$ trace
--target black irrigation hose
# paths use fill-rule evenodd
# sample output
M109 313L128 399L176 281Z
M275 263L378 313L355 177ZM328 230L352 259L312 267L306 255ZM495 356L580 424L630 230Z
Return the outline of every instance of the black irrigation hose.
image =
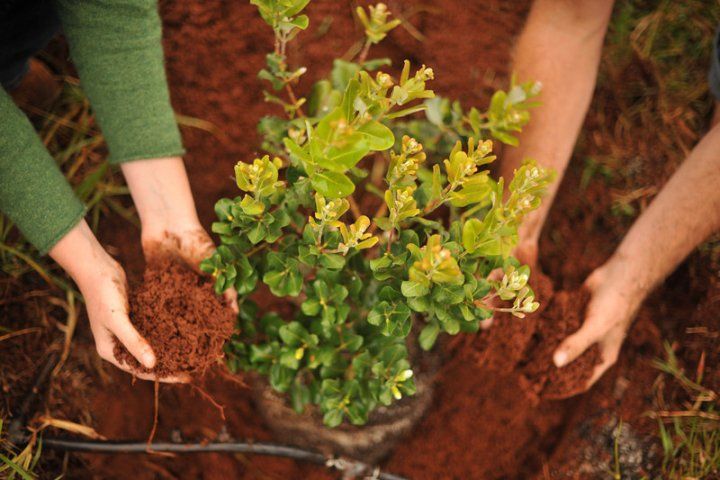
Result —
M336 469L347 474L381 480L407 480L394 474L380 472L380 470L362 462L343 458L329 458L319 453L288 446L265 443L241 442L183 443L154 442L149 445L145 442L121 441L81 440L66 438L43 437L42 442L44 448L65 451L104 453L148 453L148 447L154 452L177 453L243 453L282 457L313 463ZM9 428L9 439L17 445L27 442L23 430L27 419L33 409L39 395L45 386L46 381L59 359L59 355L54 351L49 356L37 375L34 383L24 398Z
M362 462L340 458L327 458L321 454L294 447L265 443L231 442L197 443L186 443L154 442L150 444L143 442L127 442L92 440L83 440L43 437L42 442L43 448L67 451L101 453L146 453L150 452L173 453L208 453L212 452L229 453L245 453L289 458L322 465L352 474L363 474L367 477L380 480L405 480L405 478L389 473L384 473Z

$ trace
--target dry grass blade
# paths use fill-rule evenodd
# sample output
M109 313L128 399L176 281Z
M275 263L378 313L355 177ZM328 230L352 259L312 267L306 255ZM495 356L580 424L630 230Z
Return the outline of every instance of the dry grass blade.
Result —
M713 421L720 421L720 414L702 411L695 411L692 410L688 411L660 411L652 412L648 415L652 418L676 418L678 417L691 418L695 417Z
M186 115L176 113L175 117L179 125L193 128L207 132L213 135L219 140L223 142L229 142L229 138L226 132L210 121Z
M53 376L57 374L60 370L69 356L73 337L77 325L78 315L76 304L75 295L73 291L66 291L66 301L53 297L48 298L48 302L54 305L62 307L67 312L67 320L66 324L60 327L64 334L63 349L59 360L53 371Z
M101 440L105 440L106 438L91 427L67 420L59 419L46 415L40 417L39 420L41 424L37 431L50 427L57 428L66 431L84 436L92 439Z
M30 327L23 329L14 331L0 336L0 342L16 337L27 334L33 333L37 333L42 332L42 328L36 327Z

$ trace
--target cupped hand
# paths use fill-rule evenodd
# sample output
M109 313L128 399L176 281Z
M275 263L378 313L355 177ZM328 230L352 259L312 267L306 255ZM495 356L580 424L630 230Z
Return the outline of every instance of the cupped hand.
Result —
M594 344L598 344L601 355L601 362L595 368L583 391L587 391L617 360L625 337L635 315L644 297L638 285L633 285L633 278L628 269L621 260L611 259L604 265L595 270L587 279L584 285L591 295L586 311L584 323L579 330L565 339L553 354L553 361L558 368L562 368L577 359Z
M156 358L152 348L134 327L129 318L129 309L125 271L101 246L83 219L65 235L49 252L50 256L59 263L74 280L82 293L87 310L91 330L95 340L97 351L102 358L139 378L169 382L188 381L182 377L157 378L153 375L141 372L116 358L114 352L117 339L144 368L151 369L156 365Z
M141 372L124 362L119 361L115 356L115 344L114 337L135 357L142 366L150 370L156 365L156 358L152 348L131 323L128 314L127 282L124 271L117 262L108 257L106 264L99 268L97 277L92 281L82 282L79 286L85 300L91 329L94 337L98 354L105 360L139 378L150 380L157 380L169 383L187 382L189 378L182 376L158 377L150 373Z
M142 240L143 249L146 259L151 259L159 255L169 254L179 258L199 274L206 275L198 268L201 262L212 255L215 249L215 245L208 234L199 223L190 222L186 223L179 223L161 228L143 229ZM236 290L232 288L225 291L223 295L227 303L237 314L239 310Z

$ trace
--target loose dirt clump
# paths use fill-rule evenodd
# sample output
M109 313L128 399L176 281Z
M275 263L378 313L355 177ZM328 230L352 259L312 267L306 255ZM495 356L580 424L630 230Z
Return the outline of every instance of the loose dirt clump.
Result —
M143 282L131 289L129 315L132 323L150 344L157 358L157 364L151 372L161 377L182 374L202 374L223 355L222 348L225 341L233 333L234 313L214 292L211 281L198 275L185 265L170 257L162 257L149 263L143 275ZM117 359L143 372L148 372L117 340L114 352Z
M530 394L549 399L565 398L582 392L591 376L595 366L601 362L601 354L596 344L577 359L561 369L556 368L552 360L553 353L562 341L581 327L585 317L585 310L591 294L584 289L576 291L556 293L550 305L538 321L538 327L532 340L527 349L526 367L524 369L524 386Z
M582 392L593 371L593 367L601 361L599 349L595 345L573 362L561 369L556 368L552 360L554 351L566 337L579 329L583 322L590 293L584 290L554 292L551 279L537 271L532 274L531 285L540 304L539 310L523 319L519 319L507 314L498 315L490 330L478 336L471 347L480 367L503 373L520 372L520 388L528 398L536 402L541 399L562 399Z

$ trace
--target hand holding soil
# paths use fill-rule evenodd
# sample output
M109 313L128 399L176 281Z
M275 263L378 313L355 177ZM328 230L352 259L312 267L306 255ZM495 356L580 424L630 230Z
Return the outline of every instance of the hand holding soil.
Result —
M553 361L558 368L563 368L574 361L596 343L602 359L594 368L585 388L577 393L582 393L588 389L616 362L627 331L644 296L634 292L632 288L626 285L631 277L623 271L622 264L611 260L593 272L586 281L584 287L591 295L582 327L576 332L566 338L553 354Z
M179 259L197 273L203 275L199 268L199 263L213 254L215 246L207 232L197 223L189 225L176 225L171 229L166 229L147 233L143 231L142 243L145 256L149 263L157 257L169 256ZM226 303L234 312L238 313L237 293L233 287L222 293Z
M50 250L50 255L70 274L77 284L85 300L91 330L95 340L97 351L100 357L131 373L135 370L118 361L113 354L115 339L122 343L138 364L150 369L156 365L156 359L152 349L148 343L133 326L128 317L127 281L124 270L100 245L85 221L82 221L74 228Z
M115 342L114 355L118 361L130 366L135 374L142 378L156 378L163 381L189 381L192 374L202 374L223 356L222 347L233 331L235 312L214 293L211 282L200 277L178 258L171 256L166 253L149 258L142 283L134 288L130 295L130 318L138 330L153 347L157 360L152 369L140 364L132 354L119 342Z

